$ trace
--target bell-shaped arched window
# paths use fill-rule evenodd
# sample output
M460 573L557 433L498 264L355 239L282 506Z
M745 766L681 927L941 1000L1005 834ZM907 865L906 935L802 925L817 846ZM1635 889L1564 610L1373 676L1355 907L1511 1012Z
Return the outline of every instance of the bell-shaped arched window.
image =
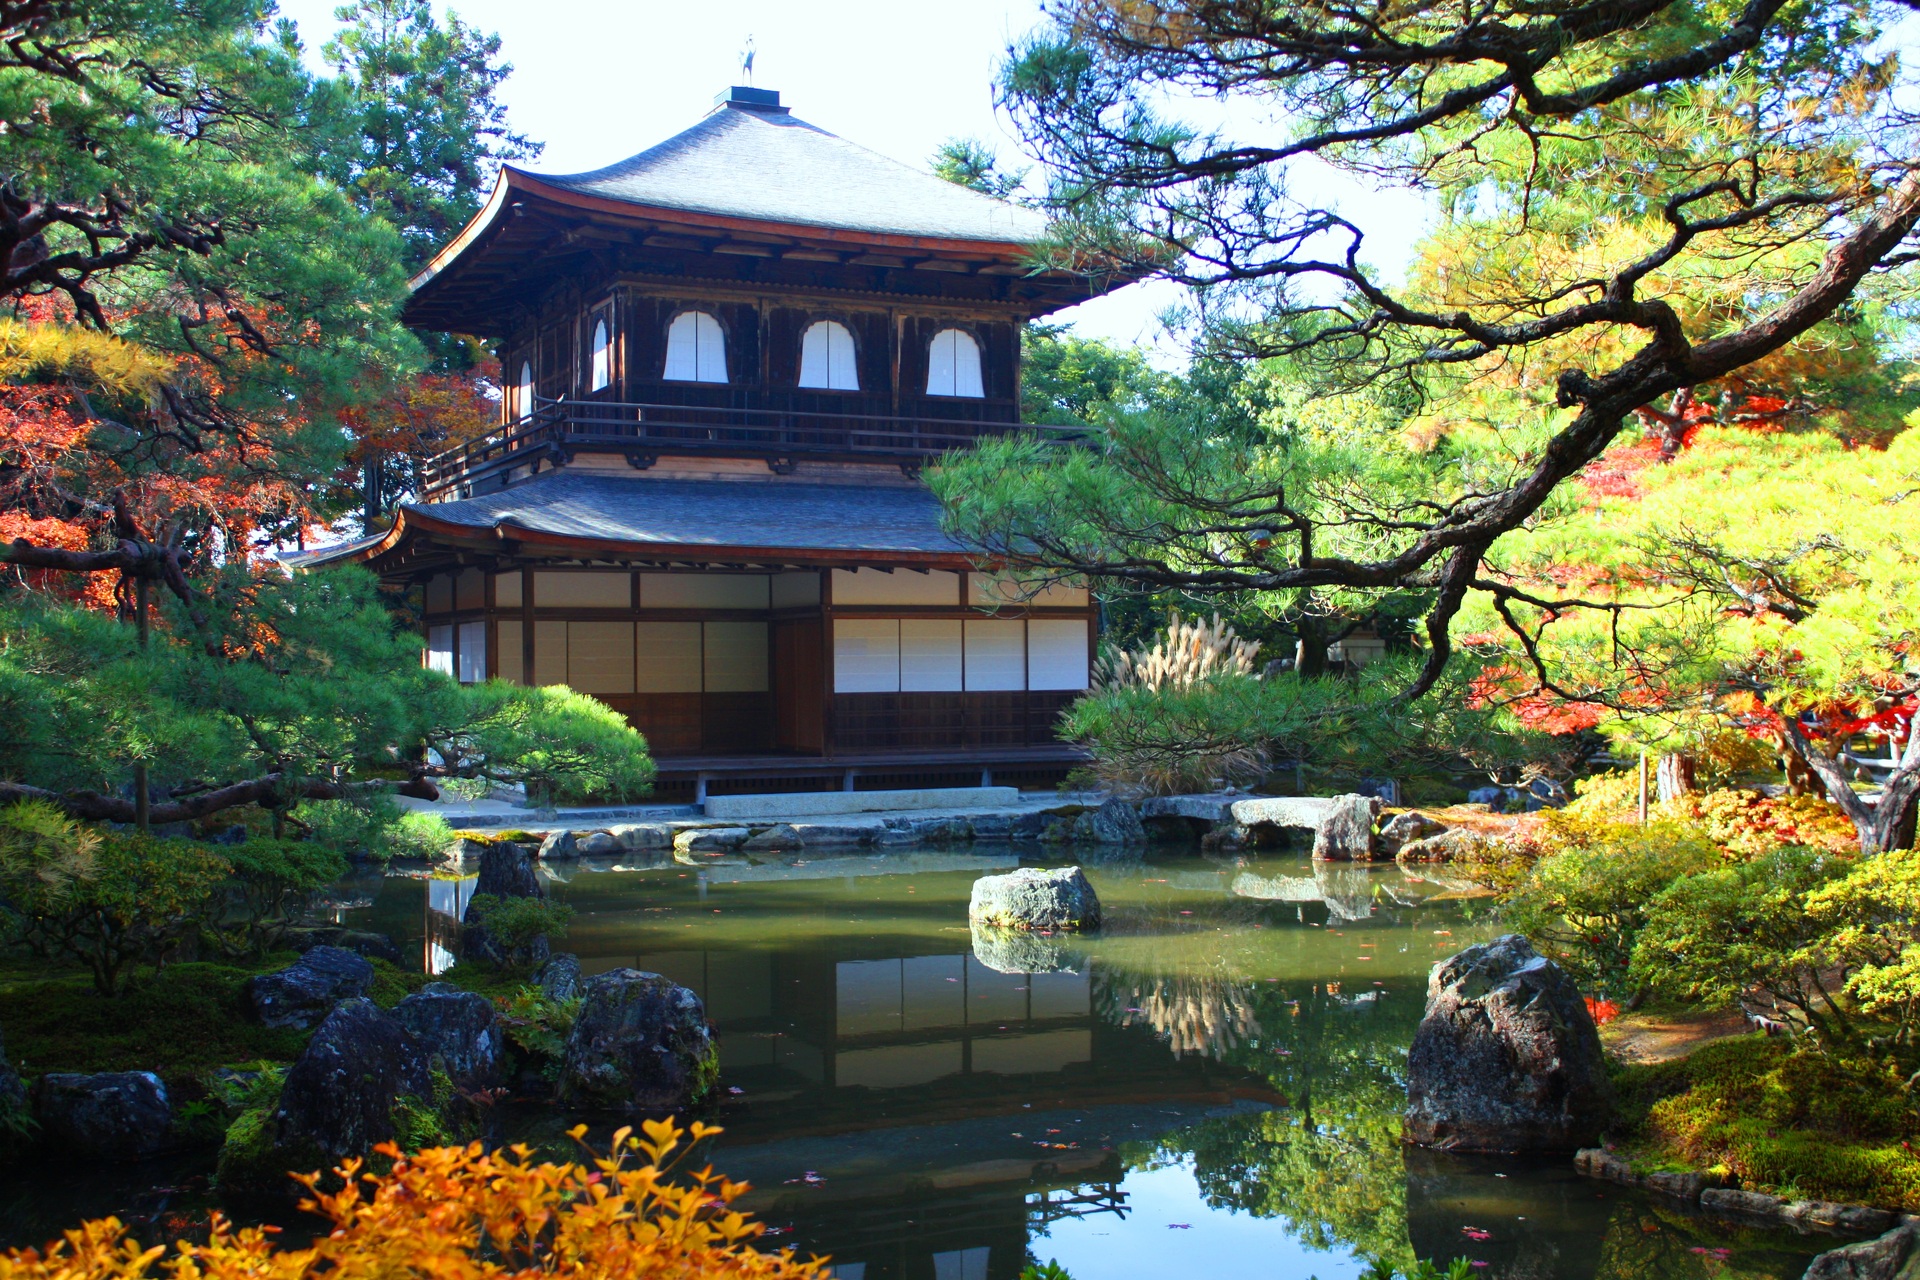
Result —
M820 321L809 326L803 335L799 381L800 387L850 391L860 390L853 337L845 326L835 321Z
M692 311L679 314L670 324L664 378L668 380L713 383L727 383L727 375L724 334L716 318L707 312Z
M535 387L533 366L530 361L522 361L519 377L514 393L513 410L518 421L525 422L532 417L534 410Z
M944 329L935 334L931 341L929 353L927 394L935 395L984 398L979 345L972 335L957 329Z
M611 381L611 353L608 326L604 318L595 322L592 335L589 364L589 389L596 392L607 388Z

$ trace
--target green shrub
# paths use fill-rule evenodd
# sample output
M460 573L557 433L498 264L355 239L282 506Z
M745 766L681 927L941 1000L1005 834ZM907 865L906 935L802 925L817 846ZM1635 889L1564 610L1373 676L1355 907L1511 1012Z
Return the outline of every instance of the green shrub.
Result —
M340 853L315 843L256 837L221 851L232 870L241 919L224 926L213 934L224 952L233 956L263 954L280 946L288 929L299 922L323 891L348 873L348 862Z
M451 828L436 814L405 809L386 794L376 793L357 798L311 802L300 806L297 816L309 829L311 841L342 855L368 858L383 863L396 857L429 860L441 856L456 838Z
M457 839L451 828L438 814L418 811L406 811L382 835L386 859L395 857L418 860L434 860L444 855Z
M557 938L565 936L574 912L571 906L554 903L542 898L518 897L499 898L492 895L476 895L469 903L469 913L496 944L508 967L524 965L529 961L533 944L542 937Z
M132 968L143 961L161 966L186 939L195 936L218 916L230 865L203 845L130 833L91 833L60 818L45 806L22 805L0 812L0 901L9 938L43 959L71 959L87 968L101 994L117 995Z
M375 794L352 800L340 799L307 802L299 806L294 816L308 828L308 839L324 848L344 856L368 858L384 861L384 831L399 820L402 810L392 798L383 794Z
M1633 979L1665 997L1721 1008L1758 993L1796 1034L1812 1032L1831 1047L1854 1034L1848 1013L1826 988L1820 973L1832 960L1824 940L1830 925L1808 912L1808 895L1848 874L1848 861L1806 849L1783 849L1745 863L1719 867L1683 878L1652 895L1633 955Z
M450 770L524 788L530 803L543 808L589 800L622 801L649 793L656 771L643 738L620 713L591 697L561 686L523 687L495 680L465 688L459 700L439 710L443 723L428 730L427 741Z
M1844 992L1862 1014L1893 1023L1896 1045L1909 1052L1920 1033L1920 911L1920 850L1890 851L1855 864L1845 876L1813 890L1806 899L1806 911L1823 931L1817 958L1826 965L1843 968L1847 974Z
M582 1002L580 998L564 1001L553 1000L537 987L523 986L510 995L495 999L510 1042L522 1056L540 1065L544 1074L555 1078L570 1034Z
M1680 878L1721 864L1717 851L1695 828L1662 822L1642 827L1611 822L1578 827L1579 839L1561 838L1557 850L1536 862L1505 903L1505 918L1541 951L1561 964L1585 987L1597 994L1617 996L1635 994L1641 986L1630 974L1635 945L1654 897Z
M1615 1077L1621 1099L1613 1133L1637 1163L1723 1169L1749 1188L1802 1197L1920 1210L1920 1156L1907 1145L1919 1131L1900 1072L1888 1062L1807 1051L1779 1038L1742 1037L1703 1045L1686 1058L1662 1064L1621 1068Z

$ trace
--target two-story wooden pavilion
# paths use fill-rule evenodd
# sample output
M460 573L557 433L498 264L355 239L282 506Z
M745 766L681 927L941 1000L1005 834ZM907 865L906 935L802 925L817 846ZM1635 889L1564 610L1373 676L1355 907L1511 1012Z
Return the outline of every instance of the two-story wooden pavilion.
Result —
M422 594L428 662L461 678L566 684L605 700L649 736L667 793L996 780L1039 783L1059 776L1076 758L1052 733L1058 713L1087 683L1096 614L1085 590L1057 586L1030 598L1010 592L942 531L940 507L917 477L922 462L1017 424L1021 324L1097 292L1082 276L1033 268L1028 251L1045 227L1037 214L914 170L794 118L772 91L735 87L694 127L607 169L558 177L504 169L486 206L413 282L405 318L419 328L476 335L497 343L507 384L499 430L431 462L420 494L383 535L301 557L308 563L355 559Z

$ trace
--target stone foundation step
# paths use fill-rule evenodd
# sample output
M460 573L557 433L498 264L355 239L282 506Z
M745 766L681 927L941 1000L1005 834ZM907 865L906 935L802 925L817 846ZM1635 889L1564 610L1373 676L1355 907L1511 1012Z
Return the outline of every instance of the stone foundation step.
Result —
M705 802L705 816L711 819L744 820L843 814L921 810L1018 807L1021 798L1016 787L980 787L709 796Z

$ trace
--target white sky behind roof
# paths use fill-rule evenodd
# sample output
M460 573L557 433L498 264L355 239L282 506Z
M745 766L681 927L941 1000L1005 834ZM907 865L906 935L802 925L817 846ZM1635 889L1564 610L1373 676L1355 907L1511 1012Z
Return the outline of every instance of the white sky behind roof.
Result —
M1009 167L1022 167L1018 141L991 103L994 74L1010 43L1040 22L1039 5L1028 0L972 0L945 4L914 0L819 0L803 5L773 0L538 0L435 0L436 13L456 12L472 26L501 35L503 56L516 68L501 93L515 128L547 145L533 172L576 173L612 164L697 122L724 87L740 82L739 59L750 35L757 50L753 84L781 92L783 104L804 120L924 170L939 144L952 136L978 137L994 146ZM1170 284L1147 282L1056 315L1086 336L1156 348L1162 362L1176 358L1155 317L1182 297ZM1374 194L1330 176L1325 179L1342 212L1366 229L1370 260L1391 270L1400 267L1429 215L1413 193ZM280 0L281 14L297 22L313 65L335 29L335 0Z

